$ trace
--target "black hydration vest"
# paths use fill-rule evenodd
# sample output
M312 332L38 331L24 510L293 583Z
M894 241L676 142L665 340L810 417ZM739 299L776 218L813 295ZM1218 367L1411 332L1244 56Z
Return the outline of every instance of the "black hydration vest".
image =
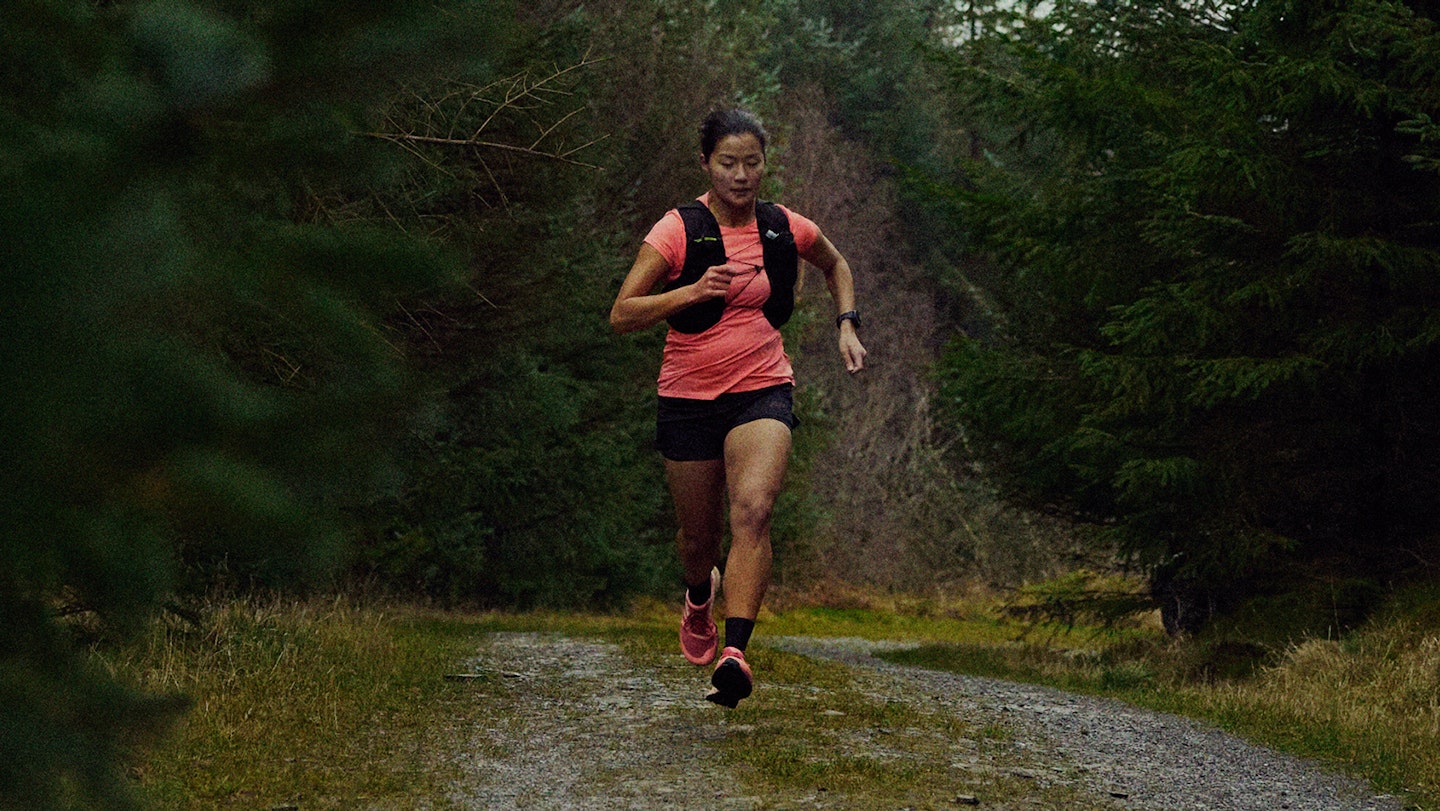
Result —
M794 309L794 289L798 273L798 252L785 212L775 203L758 201L756 207L757 228L761 237L764 267L772 290L762 309L768 321L777 329L788 321ZM664 292L697 282L709 267L725 264L727 259L718 222L708 207L698 201L692 201L676 208L684 223L686 238L686 257L679 278L663 287ZM671 327L682 333L700 333L717 324L726 305L724 297L716 297L693 305L667 318Z

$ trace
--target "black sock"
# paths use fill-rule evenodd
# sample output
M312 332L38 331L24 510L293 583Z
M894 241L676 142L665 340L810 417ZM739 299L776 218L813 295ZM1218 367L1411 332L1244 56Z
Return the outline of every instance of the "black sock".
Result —
M734 647L744 652L755 625L754 620L736 617L726 617L725 622L725 647Z
M703 582L696 585L686 584L687 594L687 598L692 605L698 606L702 606L711 599L711 578L707 575Z

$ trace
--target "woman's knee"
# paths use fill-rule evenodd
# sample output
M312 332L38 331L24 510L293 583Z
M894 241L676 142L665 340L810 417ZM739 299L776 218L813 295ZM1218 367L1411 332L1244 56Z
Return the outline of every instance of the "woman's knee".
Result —
M755 494L747 496L743 495L733 498L731 502L730 516L732 535L759 536L768 537L774 506L774 497L768 494Z

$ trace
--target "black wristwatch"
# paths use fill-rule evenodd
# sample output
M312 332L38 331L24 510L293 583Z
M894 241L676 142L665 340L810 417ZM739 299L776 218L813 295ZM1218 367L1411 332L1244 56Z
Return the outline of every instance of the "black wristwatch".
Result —
M836 319L836 326L838 329L845 320L853 321L856 328L861 327L861 318L857 310L850 310L839 315Z

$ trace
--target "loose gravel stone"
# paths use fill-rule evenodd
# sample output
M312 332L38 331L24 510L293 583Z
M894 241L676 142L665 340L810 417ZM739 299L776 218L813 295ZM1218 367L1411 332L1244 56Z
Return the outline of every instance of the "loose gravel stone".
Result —
M1309 762L1245 742L1214 727L1177 716L1139 709L1116 701L1075 695L1049 688L896 665L872 656L875 651L903 648L908 644L850 639L769 638L769 645L805 655L837 661L888 676L897 694L942 707L969 719L985 718L1013 729L1011 745L1033 759L1037 754L1056 763L1064 775L1120 802L1122 808L1202 811L1401 811L1401 803L1393 797L1375 794L1361 781L1325 772ZM1043 779L1032 767L1015 771L1030 779Z
M760 809L846 808L848 800L822 788L788 797L752 797L716 748L720 742L752 732L750 725L730 723L730 714L702 700L707 675L675 656L675 665L639 667L612 644L541 633L493 634L478 657L461 668L461 674L505 674L487 682L485 717L456 758L464 774L449 798L458 807L481 809ZM907 646L850 639L767 638L763 644L852 666L857 689L878 702L903 702L937 718L953 714L971 728L994 727L1006 732L982 742L954 736L936 750L957 774L1073 789L1092 808L1206 811L1400 811L1398 800L1372 794L1363 783L1325 772L1304 761L1247 743L1202 723L1051 689L896 665L873 657L873 652ZM872 758L886 755L886 741L917 736L917 730L874 728L871 732L826 740L829 746L856 747ZM969 793L949 796L955 806L1010 807ZM895 758L920 754L896 751Z
M754 809L755 798L734 795L735 781L711 746L729 734L724 715L702 700L704 681L698 669L683 663L654 673L637 670L613 644L540 634L494 634L479 660L465 664L467 670L501 670L521 674L500 684L497 697L487 700L494 708L458 759L467 777L449 799L460 807L501 811L512 809L658 809L683 807Z

